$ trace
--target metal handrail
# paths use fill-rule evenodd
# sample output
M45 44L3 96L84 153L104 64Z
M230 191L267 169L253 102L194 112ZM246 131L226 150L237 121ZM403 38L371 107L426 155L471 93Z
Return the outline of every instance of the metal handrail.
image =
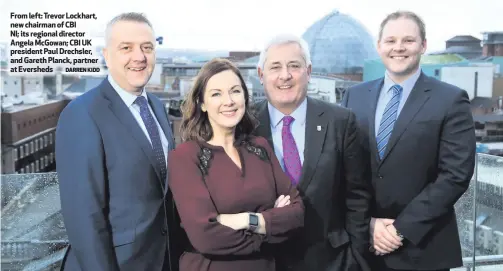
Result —
M467 271L471 271L476 269L476 267L483 266L492 266L503 265L503 255L483 255L479 256L475 256L475 260L471 257L464 257L463 260L463 267L467 267L466 268Z

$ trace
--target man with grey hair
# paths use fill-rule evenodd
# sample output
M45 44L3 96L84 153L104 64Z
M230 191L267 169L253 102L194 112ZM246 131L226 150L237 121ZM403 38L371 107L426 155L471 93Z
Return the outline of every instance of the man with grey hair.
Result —
M178 246L172 237L182 233L176 231L179 224L168 187L166 164L168 152L174 145L167 114L160 100L145 90L145 86L150 78L155 64L155 37L150 23L144 15L137 13L125 13L115 17L106 27L106 47L102 50L110 74L100 85L80 96L69 104L60 115L56 133L56 158L59 181L62 212L70 245L63 260L63 269L72 270L106 271L131 270L177 271L178 254L174 251Z
M305 228L299 231L298 235L277 249L277 266L279 271L286 270L369 270L366 260L369 242L369 220L370 185L367 168L368 156L364 154L360 143L362 139L357 128L354 114L345 108L307 97L307 89L312 69L308 45L303 39L292 35L280 35L270 41L261 53L258 65L258 74L263 85L267 100L256 105L257 115L261 125L257 128L257 135L265 137L273 148L283 169L300 192L305 203Z

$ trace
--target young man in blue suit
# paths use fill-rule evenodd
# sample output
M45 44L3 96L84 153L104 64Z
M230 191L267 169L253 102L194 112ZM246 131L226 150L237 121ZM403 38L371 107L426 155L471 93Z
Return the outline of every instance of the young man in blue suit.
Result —
M56 132L56 158L60 189L61 207L70 245L62 267L67 270L100 270L105 271L122 270L177 270L178 255L173 237L176 226L176 216L168 190L166 164L168 152L174 145L167 114L161 101L153 95L146 92L144 87L152 75L155 63L155 37L151 24L141 13L125 13L114 18L108 25L106 31L106 45L103 52L109 71L108 77L97 87L85 93L70 103L61 114Z
M399 11L391 14L382 22L377 47L386 69L385 77L372 81L363 83L348 89L342 103L356 114L359 126L366 136L363 142L371 156L372 185L374 190L370 232L375 256L371 270L446 270L462 265L460 242L454 209L454 204L468 188L474 169L476 139L468 94L463 90L423 74L419 66L421 55L426 51L425 24L415 13Z

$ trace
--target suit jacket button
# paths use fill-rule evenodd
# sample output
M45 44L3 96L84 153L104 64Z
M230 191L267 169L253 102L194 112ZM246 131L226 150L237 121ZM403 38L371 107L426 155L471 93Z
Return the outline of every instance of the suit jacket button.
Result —
M167 233L167 229L166 228L162 228L161 231L161 233L164 237Z
M378 177L379 179L383 179L383 176L379 174Z

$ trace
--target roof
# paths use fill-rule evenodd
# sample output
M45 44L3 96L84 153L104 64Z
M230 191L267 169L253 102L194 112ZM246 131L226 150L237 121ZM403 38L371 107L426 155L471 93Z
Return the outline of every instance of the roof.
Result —
M1 113L14 113L30 109L42 106L49 104L61 102L61 100L48 100L44 103L37 104L31 103L26 103L28 104L23 103L19 104L15 104L11 107L4 108L4 111Z
M468 46L451 46L444 50L446 51L443 52L450 53L476 53L482 55L482 47L478 47L476 48Z
M259 58L260 56L258 55L256 56L255 56L248 58L243 61L245 63L258 64Z
M341 13L337 10L334 10L327 15L313 23L304 33L302 37L308 44L310 50L313 72L344 74L351 74L361 72L366 59L379 58L375 46L375 42L373 37L361 22L349 15Z
M74 92L83 93L97 86L104 80L105 76L101 76L103 77L82 77L80 80L76 81L69 86L64 92Z
M495 114L489 114L487 115L474 115L474 120L475 122L484 123L488 122L491 123L499 122L503 122L503 115Z
M474 41L480 42L481 40L470 35L458 35L446 41L449 42L476 42Z
M457 54L441 54L437 55L423 55L421 58L421 64L445 64L461 62L465 61L467 60L463 57Z
M492 60L495 58L492 56L486 56L480 55L482 56L472 59L472 61L477 61L492 62Z
M493 98L485 97L476 97L471 100L471 107L474 108L485 108L490 109L496 106L497 103L496 102Z

